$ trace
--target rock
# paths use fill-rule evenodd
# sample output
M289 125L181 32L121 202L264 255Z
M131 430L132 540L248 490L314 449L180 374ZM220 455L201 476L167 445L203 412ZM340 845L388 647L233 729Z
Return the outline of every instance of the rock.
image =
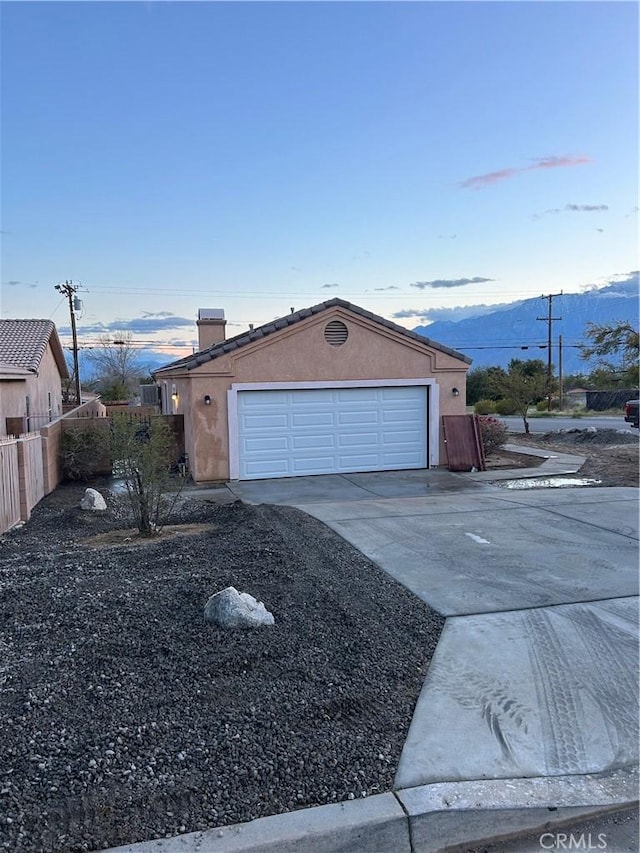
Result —
M80 509L87 511L103 511L107 509L106 503L102 495L96 490L91 488L87 488L80 502Z
M204 612L205 619L224 628L249 627L260 627L273 625L275 621L273 616L265 607L263 603L258 601L252 596L247 593L240 593L231 586L211 596L205 605Z

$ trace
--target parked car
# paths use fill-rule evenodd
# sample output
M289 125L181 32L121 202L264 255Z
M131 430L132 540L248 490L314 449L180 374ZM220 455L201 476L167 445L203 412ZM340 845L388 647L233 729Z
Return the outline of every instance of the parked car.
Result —
M625 405L625 416L624 418L625 422L631 423L633 427L639 428L640 425L639 420L640 414L639 412L640 400L636 399L636 400L627 401Z

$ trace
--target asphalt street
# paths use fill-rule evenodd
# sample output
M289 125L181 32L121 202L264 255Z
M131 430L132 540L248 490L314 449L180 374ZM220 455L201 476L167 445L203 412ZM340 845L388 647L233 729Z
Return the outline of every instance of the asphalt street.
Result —
M588 427L594 427L600 429L624 430L632 434L638 435L638 430L625 422L622 413L618 416L588 416L577 418L557 416L541 417L532 417L528 419L531 434L542 434L552 431L563 429L584 429ZM515 433L525 433L522 417L516 416L510 416L498 418L507 425L510 432Z

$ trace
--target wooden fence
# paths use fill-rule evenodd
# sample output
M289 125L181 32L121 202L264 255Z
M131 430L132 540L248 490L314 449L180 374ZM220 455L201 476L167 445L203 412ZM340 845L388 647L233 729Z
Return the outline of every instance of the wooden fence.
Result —
M84 429L97 428L109 431L109 419L103 406L95 400L56 419L36 432L17 437L0 438L0 536L20 521L28 521L34 506L47 494L53 491L62 480L61 459L62 435L66 429ZM184 452L184 424L182 415L161 416L151 407L138 407L125 413L135 421L148 422L151 416L164 417L173 433L175 443L172 464L177 465ZM111 459L96 459L96 474L111 472Z
M0 535L19 522L29 520L33 507L44 497L44 471L42 447L42 439L39 433L31 433L23 436L4 439L0 440Z
M1 535L20 521L20 495L19 484L17 438L2 438L0 442L0 533Z

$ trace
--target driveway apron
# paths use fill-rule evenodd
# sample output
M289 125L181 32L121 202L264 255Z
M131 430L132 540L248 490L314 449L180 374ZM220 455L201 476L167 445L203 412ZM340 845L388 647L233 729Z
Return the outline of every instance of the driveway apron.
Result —
M307 479L230 485L242 500L293 505L322 521L448 619L417 704L396 777L396 788L402 789L435 782L592 774L632 765L638 757L638 493L634 488L601 488L511 492L442 471L405 472L395 483L393 473Z

